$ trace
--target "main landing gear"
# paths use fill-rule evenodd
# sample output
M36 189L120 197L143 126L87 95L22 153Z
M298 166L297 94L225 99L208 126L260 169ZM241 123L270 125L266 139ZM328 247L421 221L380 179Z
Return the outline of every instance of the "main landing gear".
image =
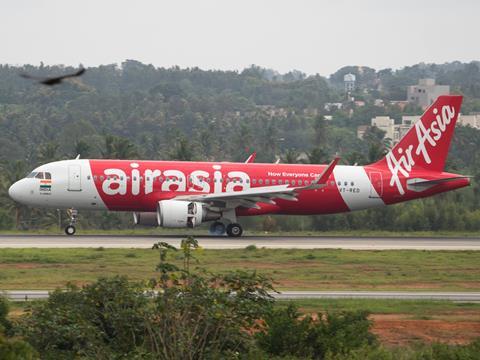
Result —
M240 224L236 223L232 223L227 226L226 231L229 237L239 237L242 235L243 231L243 230Z
M70 223L65 228L65 233L70 236L75 234L76 230L75 226L78 216L78 212L79 211L72 208L67 210L67 214L69 215L70 219Z
M231 223L226 226L225 225L225 224L219 221L215 221L217 222L212 223L210 227L209 231L211 235L220 236L224 235L226 233L230 237L239 237L243 234L243 230L240 224L236 223Z

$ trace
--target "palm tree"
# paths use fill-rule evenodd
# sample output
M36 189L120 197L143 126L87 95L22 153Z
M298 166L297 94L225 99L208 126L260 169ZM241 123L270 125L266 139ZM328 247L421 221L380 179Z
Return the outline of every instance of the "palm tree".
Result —
M1 173L0 176L0 202L3 208L11 210L15 212L16 228L19 229L20 225L21 214L26 208L25 206L11 200L8 194L8 190L11 185L17 181L25 177L27 170L27 165L25 161L21 160L16 161L8 162L0 164Z
M296 149L292 148L291 148L289 149L288 149L282 158L282 162L289 164L291 164L298 163L299 159L299 153Z

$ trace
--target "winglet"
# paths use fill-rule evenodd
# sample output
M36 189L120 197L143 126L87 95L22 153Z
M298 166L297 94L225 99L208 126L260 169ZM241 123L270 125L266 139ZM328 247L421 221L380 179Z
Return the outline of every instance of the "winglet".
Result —
M255 160L256 156L256 152L254 152L246 159L245 163L253 163Z
M334 169L338 162L339 162L340 158L339 156L336 156L328 165L324 170L312 183L309 187L316 188L325 186Z

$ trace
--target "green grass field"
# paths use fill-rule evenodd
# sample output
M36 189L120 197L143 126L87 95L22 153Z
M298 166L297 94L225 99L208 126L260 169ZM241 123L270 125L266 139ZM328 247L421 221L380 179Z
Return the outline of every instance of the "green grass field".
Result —
M406 300L384 299L306 299L304 300L295 300L294 302L299 308L303 312L307 313L349 311L366 310L374 314L407 314L416 319L431 319L448 316L461 312L469 312L470 317L472 312L476 312L475 319L470 319L478 321L480 312L480 303L425 300ZM278 301L278 306L285 306L290 302L286 301Z
M480 291L480 252L470 251L425 251L403 250L376 251L273 249L205 250L201 249L196 252L198 265L215 272L225 272L236 269L257 271L273 278L278 289L283 290L371 290ZM69 281L81 285L103 276L122 274L133 280L148 280L156 275L154 269L158 261L158 254L155 250L141 249L0 249L0 289L51 289L65 286ZM180 263L181 253L170 254L170 261Z

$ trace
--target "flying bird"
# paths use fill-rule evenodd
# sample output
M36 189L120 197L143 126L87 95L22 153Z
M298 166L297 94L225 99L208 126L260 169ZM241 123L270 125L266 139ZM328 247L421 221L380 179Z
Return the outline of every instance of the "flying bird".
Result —
M39 82L39 83L44 85L51 86L59 84L65 79L69 78L78 77L84 74L86 70L85 68L80 68L77 72L60 76L56 77L40 77L29 75L30 74L21 73L20 76L26 79L34 80Z

